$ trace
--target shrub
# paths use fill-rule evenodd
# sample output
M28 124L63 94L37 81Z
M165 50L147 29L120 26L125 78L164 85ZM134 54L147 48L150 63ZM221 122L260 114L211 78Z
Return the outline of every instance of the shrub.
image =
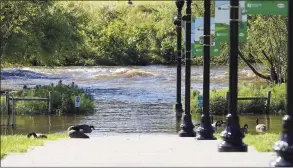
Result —
M279 114L284 113L285 109L286 97L286 84L274 85L265 85L267 86L262 85L248 84L243 84L243 86L238 89L238 97L266 97L268 91L271 91L271 98L270 113L277 113ZM221 89L219 90L212 90L210 94L210 113L217 115L222 115L228 112L227 106L226 95L229 89ZM245 114L260 114L265 112L266 104L266 100L238 100L238 112ZM191 98L192 112L196 112L199 113L203 110L197 108L197 98L200 92L192 90Z
M77 112L77 114L86 114L94 112L94 106L95 108L94 102L89 94L86 93L76 85L68 85L62 84L61 80L55 87L53 84L44 86L37 86L36 88L26 89L21 90L13 94L14 97L36 97L45 98L49 97L49 92L51 92L52 104L52 114L64 115L65 114L73 114ZM15 101L15 110L16 114L38 115L43 114L48 114L48 102L44 101ZM74 103L76 96L80 96L81 101L80 106L77 111L75 110Z

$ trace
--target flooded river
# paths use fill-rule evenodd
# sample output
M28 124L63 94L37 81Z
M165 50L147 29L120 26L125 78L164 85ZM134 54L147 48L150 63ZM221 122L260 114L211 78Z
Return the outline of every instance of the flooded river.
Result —
M176 102L176 66L167 66L121 67L96 66L94 67L62 67L52 68L36 67L14 68L4 69L2 72L1 88L20 89L25 85L32 87L38 84L45 85L52 83L57 83L61 78L65 84L74 81L79 87L92 89L96 106L96 111L93 115L87 116L16 116L16 120L17 128L12 132L15 134L22 134L32 131L46 133L65 131L70 125L83 123L94 125L97 129L91 134L143 133L169 133L173 134L178 131L180 122L176 121L175 114L173 110L173 106ZM255 132L255 121L258 117L261 123L267 124L272 132L279 132L281 129L281 116L272 116L268 119L264 116L241 116L241 125L248 123L251 132ZM228 87L228 69L224 67L213 67L211 70L211 89L219 89ZM191 84L192 88L202 91L203 67L192 67ZM257 79L249 69L244 69L239 72L240 81L251 82ZM184 95L184 88L185 70L183 66L182 73L182 98ZM193 114L193 123L199 122L199 115ZM224 119L224 116L215 116L214 119Z

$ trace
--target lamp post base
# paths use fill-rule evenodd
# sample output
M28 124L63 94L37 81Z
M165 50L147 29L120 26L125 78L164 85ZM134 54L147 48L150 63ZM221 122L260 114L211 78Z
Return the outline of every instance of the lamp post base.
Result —
M280 157L277 157L275 161L271 162L270 165L272 167L293 167L293 163L288 161L289 160L286 160L283 158L279 156Z
M183 122L181 126L181 131L178 132L180 133L178 133L180 137L194 137L196 136L196 132L194 130L195 126L193 124L191 119L191 115L184 115L183 120Z
M206 126L204 122L205 121L204 117L206 116L202 115L201 118L201 123L200 127L198 127L196 131L198 135L196 137L197 140L216 140L218 139L214 136L213 135L215 131L211 124L209 123L208 122Z
M276 160L270 163L270 166L275 167L293 167L293 133L292 128L293 124L292 117L288 115L285 115L283 118L283 130L281 138L281 140L276 142L274 146L274 150L277 154L278 158L277 156Z
M221 152L247 152L248 150L248 149L247 145L243 143L241 144L234 144L224 141L218 146L218 151Z
M241 126L237 126L236 123L239 123L239 117L237 116L235 121L234 122L231 114L228 114L227 117L227 126L223 132L220 135L224 141L220 144L219 143L218 150L220 152L247 152L248 150L248 146L241 140L245 137L244 133L241 132L240 127Z

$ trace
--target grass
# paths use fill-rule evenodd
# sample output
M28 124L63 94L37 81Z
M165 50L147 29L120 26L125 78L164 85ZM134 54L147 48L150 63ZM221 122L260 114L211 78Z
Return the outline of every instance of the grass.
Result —
M275 142L279 140L281 135L276 133L267 133L263 134L256 134L258 135L252 134L246 134L244 140L243 138L244 143L245 143L249 146L253 146L259 152L273 152L273 146ZM221 139L221 138L218 132L217 134L214 135L219 139Z
M53 134L49 134L47 136L49 137L46 139L35 139L33 138L29 139L25 136L27 135L1 135L1 159L10 153L21 153L26 152L29 146L42 146L44 145L44 141L49 140L57 140L61 138L66 138L68 137L67 134L63 133L57 133Z

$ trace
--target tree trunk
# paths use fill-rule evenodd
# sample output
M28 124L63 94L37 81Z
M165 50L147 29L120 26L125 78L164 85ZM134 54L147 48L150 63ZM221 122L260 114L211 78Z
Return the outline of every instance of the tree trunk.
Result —
M258 72L245 58L242 53L238 50L238 54L242 60L246 63L246 65L250 67L250 68L254 73L256 75L261 78L271 81L271 79L270 75L264 75ZM252 56L251 52L250 55Z

